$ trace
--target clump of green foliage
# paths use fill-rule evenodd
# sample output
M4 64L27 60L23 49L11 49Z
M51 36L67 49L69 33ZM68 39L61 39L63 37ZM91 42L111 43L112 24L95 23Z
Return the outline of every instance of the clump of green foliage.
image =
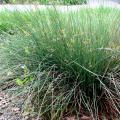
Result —
M15 12L13 13L9 13L11 16L11 24L13 19L14 24L18 29L20 31L13 35L6 35L3 43L1 48L2 56L1 58L6 69L8 68L16 77L14 81L18 83L16 84L22 85L22 91L25 92L25 91L29 93L29 98L36 108L35 110L39 111L39 115L44 119L51 120L55 119L56 120L63 118L63 117L75 115L79 120L82 115L81 113L88 114L95 119L102 119L103 114L107 119L113 118L118 116L120 112L120 75L120 25L120 10L107 8L98 8L92 9L90 8L82 9L82 7L80 11L66 12L61 12L56 10L50 9L42 11L39 10L33 13L32 11L24 13Z
M61 0L61 3L74 5L79 4L84 4L88 1L84 0Z
M2 0L6 3L34 3L47 4L67 4L71 5L80 4L86 3L86 0Z

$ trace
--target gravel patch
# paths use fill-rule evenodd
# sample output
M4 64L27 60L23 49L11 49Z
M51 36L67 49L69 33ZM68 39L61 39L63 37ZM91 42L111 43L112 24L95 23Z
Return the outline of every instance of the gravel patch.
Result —
M34 111L28 111L33 108L29 105L27 107L28 110L25 110L25 96L19 96L7 94L6 92L0 91L0 120L40 120L37 113L32 112Z
M0 92L0 120L22 120L21 107L19 106L20 102L20 99L19 101L15 101L17 100L11 96L11 97L3 92L1 90Z

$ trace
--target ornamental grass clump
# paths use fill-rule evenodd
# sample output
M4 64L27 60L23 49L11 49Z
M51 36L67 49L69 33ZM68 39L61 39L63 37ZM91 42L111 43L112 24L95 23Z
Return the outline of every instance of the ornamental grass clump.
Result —
M104 8L96 8L94 9L88 8L80 9L82 10L70 12L61 12L56 10L48 9L48 10L24 13L20 13L16 12L13 18L18 21L16 25L19 30L18 34L6 36L6 40L2 45L2 56L3 62L6 66L14 75L14 80L17 84L22 86L23 91L28 93L29 97L28 98L39 113L39 117L49 120L56 120L72 116L76 116L76 119L80 119L83 115L88 116L96 120L99 119L103 119L104 115L108 119L118 117L120 112L120 44L120 11L116 9Z

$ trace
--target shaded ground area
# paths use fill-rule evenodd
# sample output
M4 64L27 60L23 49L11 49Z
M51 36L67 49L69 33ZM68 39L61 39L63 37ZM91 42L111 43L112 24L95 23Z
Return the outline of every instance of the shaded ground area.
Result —
M21 98L12 96L10 96L4 92L2 91L0 91L0 120L40 120L37 116L37 115L27 112L24 112L22 111L24 100L21 96ZM76 120L74 116L72 117L67 117L64 119L62 120ZM92 120L90 117L84 116L80 119L83 120Z
M22 118L21 111L20 100L19 102L15 101L16 99L11 96L11 97L3 92L1 90L0 93L0 120L21 120Z
M20 97L15 97L14 95L10 96L4 92L2 91L0 91L0 120L39 120L35 114L32 114L28 112L24 112L22 108L23 108L24 98Z
M36 114L34 114L27 112L23 112L22 109L24 101L25 100L21 97L14 97L14 95L10 96L4 92L2 91L0 91L0 120L40 120ZM64 119L62 120L77 120L74 116L72 117L67 117ZM81 120L92 120L90 117L84 116L81 118L79 119ZM113 119L115 120L119 120L119 118L117 119Z

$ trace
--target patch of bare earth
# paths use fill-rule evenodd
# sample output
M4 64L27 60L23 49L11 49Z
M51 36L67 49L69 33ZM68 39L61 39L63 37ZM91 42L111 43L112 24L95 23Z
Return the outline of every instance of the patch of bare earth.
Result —
M21 107L14 98L13 99L11 95L11 97L4 93L5 92L0 91L0 120L22 120L21 109Z

